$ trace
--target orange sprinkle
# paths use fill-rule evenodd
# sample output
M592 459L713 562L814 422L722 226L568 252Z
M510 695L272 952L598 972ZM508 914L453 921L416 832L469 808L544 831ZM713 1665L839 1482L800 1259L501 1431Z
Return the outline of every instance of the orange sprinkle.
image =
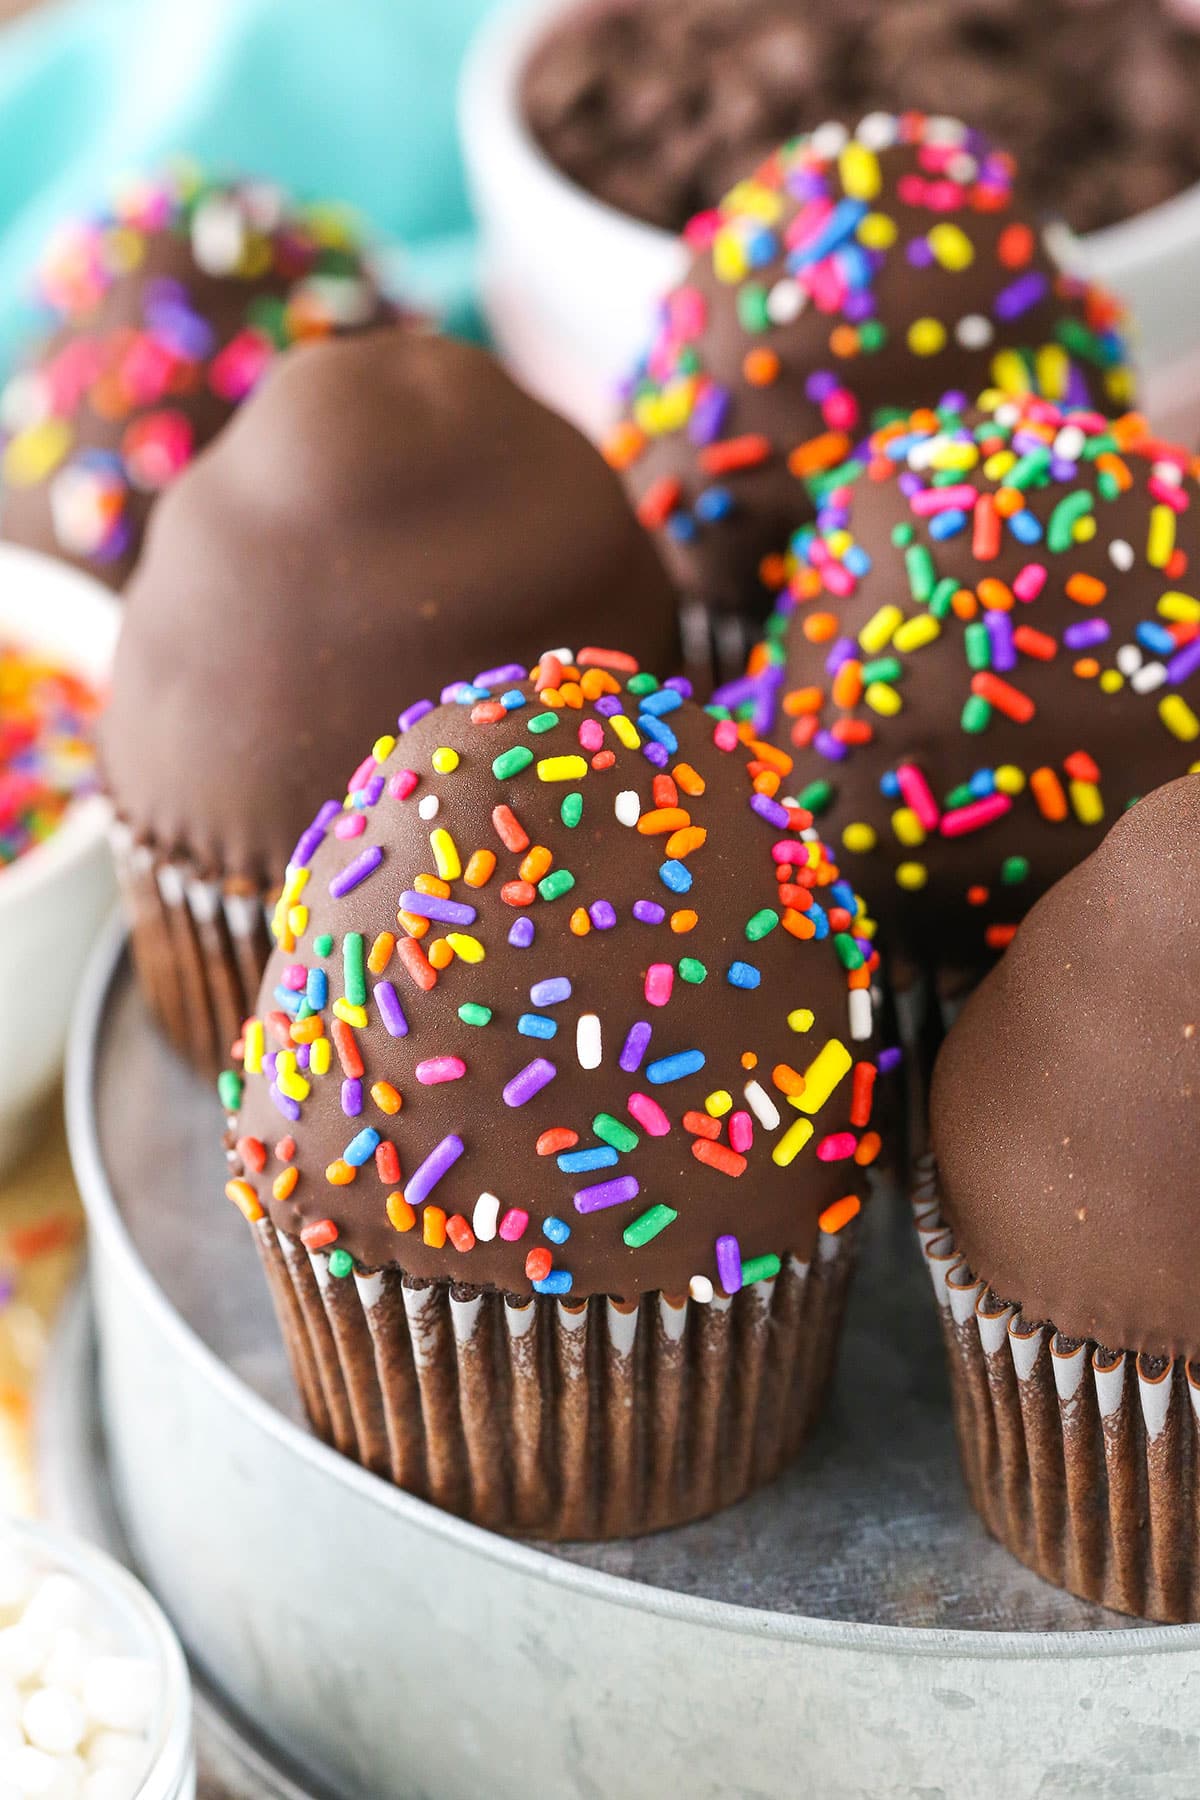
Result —
M381 1080L373 1084L370 1091L372 1099L378 1108L389 1116L396 1114L401 1108L403 1103L401 1094L391 1083Z
M804 618L802 627L804 635L810 642L817 643L828 642L835 637L839 628L838 616L828 612L814 612Z
M400 942L397 954L406 971L417 986L424 991L431 991L437 981L437 972L431 965L420 945L415 938L408 938Z
M850 710L858 704L863 694L862 664L855 659L849 659L839 667L834 678L831 691L833 703L841 709Z
M330 1026L330 1034L343 1074L352 1079L360 1079L364 1072L363 1061L352 1028L343 1020L335 1018ZM419 947L415 947L420 956Z
M415 1226L416 1216L414 1209L399 1190L390 1194L385 1202L387 1216L394 1229L398 1232L406 1232Z
M588 645L577 651L576 662L579 669L597 667L630 675L639 673L639 661L627 652L618 649L600 646Z
M553 863L552 853L546 846L534 844L523 859L519 867L519 874L522 881L535 884L549 872Z
M700 466L707 474L719 474L759 466L770 458L772 451L770 439L760 434L748 434L743 436L719 441L708 446L700 452L697 459Z
M664 476L653 481L641 498L636 509L638 521L647 529L653 530L661 527L676 509L682 495L682 485L676 477Z
M775 770L782 776L790 775L794 766L794 759L784 751L775 746L756 739L751 746L758 761Z
M319 1015L315 1014L306 1019L294 1021L290 1026L289 1037L293 1043L312 1043L324 1036L324 1023Z
M540 1134L536 1142L536 1153L540 1156L554 1155L563 1150L573 1148L578 1142L578 1134L569 1127L548 1128Z
M1128 464L1124 459L1111 452L1104 452L1096 458L1096 469L1109 475L1120 491L1126 491L1133 485L1133 476Z
M743 360L742 371L747 382L753 387L766 387L773 384L780 372L780 359L774 351L766 348L757 348L748 352Z
M611 467L618 470L626 469L638 459L646 445L645 434L633 421L627 420L616 425L604 438L601 445L602 454Z
M476 1240L475 1235L467 1219L461 1214L455 1214L446 1221L446 1236L458 1252L466 1253L475 1247Z
M414 878L412 886L415 891L427 896L443 898L450 898L452 890L450 884L443 879L427 874L419 874Z
M325 1168L325 1179L330 1185L341 1186L347 1186L354 1182L357 1172L354 1167L341 1158L337 1158Z
M838 326L830 333L829 344L830 351L834 356L845 359L857 355L860 347L860 339L858 331L851 325L843 324Z
M382 931L377 935L368 954L367 963L369 972L375 975L381 975L386 968L395 948L396 938L394 932Z
M680 909L671 914L670 921L670 929L677 934L685 934L693 930L698 922L698 915L695 911L688 909Z
M253 1187L247 1181L240 1179L232 1179L226 1183L225 1191L226 1197L237 1206L247 1221L252 1224L262 1219L264 1215L262 1206Z
M661 835L674 832L691 826L691 815L683 808L652 808L639 816L636 829L640 835Z
M606 695L620 693L620 685L614 676L604 669L592 666L585 669L582 674L580 683L581 691L587 700L593 701Z
M758 577L763 586L772 592L778 591L786 582L788 575L788 560L783 554L775 553L763 557L758 566Z
M672 833L668 838L665 848L667 857L682 860L695 850L703 846L707 838L707 829L696 826L688 826Z
M1065 591L1068 597L1080 604L1091 606L1099 604L1105 599L1107 592L1107 584L1099 578L1082 572L1076 572L1065 582Z
M846 460L852 448L852 441L845 432L831 431L802 442L790 452L787 460L789 472L800 479L834 467Z
M1033 256L1036 246L1033 232L1028 225L1021 222L1015 222L1006 226L1000 234L996 246L998 259L1004 267L1015 270L1026 266Z
M816 925L803 913L788 907L781 919L782 928L795 938L801 940L807 940L815 937Z
M873 1131L864 1134L859 1143L854 1155L854 1162L861 1167L868 1166L876 1160L882 1147L882 1140L879 1133Z
M784 714L793 717L803 714L814 714L819 713L824 703L824 690L816 685L790 691L784 697L782 702Z
M435 940L430 946L428 952L428 960L432 968L438 971L443 971L449 967L454 959L454 951L445 938Z
M951 606L956 618L964 622L969 622L976 617L978 606L975 594L970 589L960 588L952 597Z
M1100 674L1100 665L1096 658L1090 657L1077 659L1073 666L1073 673L1078 677L1084 679L1094 679Z
M781 1062L772 1069L772 1080L781 1091L790 1096L798 1096L804 1091L805 1083L803 1075L791 1066Z
M652 791L654 806L659 808L674 807L678 805L678 792L676 784L669 774L659 773L654 776L652 783Z
M431 923L427 918L401 910L397 914L397 921L410 939L422 939L431 928Z
M286 1201L296 1188L299 1178L299 1172L293 1165L284 1169L274 1180L272 1186L273 1197L278 1201Z
M977 585L977 596L982 606L989 611L1011 611L1015 603L1012 591L1007 584L997 578L985 577Z
M740 1058L741 1066L747 1070L751 1070L757 1067L758 1059L757 1054L750 1051L742 1053Z
M831 1235L843 1229L861 1210L861 1202L857 1195L850 1194L833 1203L820 1214L818 1221L819 1229Z
M1025 500L1023 493L1018 489L1002 487L997 489L993 497L994 506L1000 518L1007 519L1024 510Z
M473 888L481 888L487 884L495 870L497 861L495 854L490 849L478 849L471 854L464 871L463 878L466 885Z
M572 912L569 919L569 928L572 934L579 938L585 936L591 931L591 921L586 909L582 907L577 907Z
M1055 771L1047 766L1034 771L1029 778L1029 787L1041 815L1049 822L1060 822L1068 816L1068 802L1061 783Z
M422 1211L422 1229L423 1241L426 1246L437 1249L442 1248L446 1241L446 1228L447 1216L444 1209L427 1203Z

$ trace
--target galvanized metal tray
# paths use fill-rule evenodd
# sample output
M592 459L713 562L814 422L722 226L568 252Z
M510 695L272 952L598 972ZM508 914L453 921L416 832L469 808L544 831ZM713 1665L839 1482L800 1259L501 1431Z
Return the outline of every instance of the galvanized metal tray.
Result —
M309 1436L296 1409L257 1262L234 1210L223 1205L219 1107L153 1031L133 987L119 933L98 952L76 1022L67 1096L72 1152L90 1218L93 1288L101 1352L101 1407L118 1508L135 1555L205 1670L261 1732L338 1796L656 1796L683 1780L689 1796L817 1792L826 1800L994 1793L999 1778L1008 1800L1138 1800L1198 1792L1200 1627L1144 1627L1075 1600L1038 1581L990 1541L967 1508L957 1470L936 1319L902 1205L876 1205L831 1411L805 1458L776 1486L713 1520L646 1540L552 1549L506 1541L445 1515L355 1467Z

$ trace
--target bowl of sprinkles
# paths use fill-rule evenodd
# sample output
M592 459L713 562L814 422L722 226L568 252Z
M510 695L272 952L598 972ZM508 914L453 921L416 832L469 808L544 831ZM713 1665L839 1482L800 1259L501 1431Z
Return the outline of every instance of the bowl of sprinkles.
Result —
M94 734L116 642L119 608L110 595L90 578L35 552L0 544L0 1067L0 1168L20 1154L60 1070L74 992L97 929L113 901L115 886L107 844L108 804L101 795Z

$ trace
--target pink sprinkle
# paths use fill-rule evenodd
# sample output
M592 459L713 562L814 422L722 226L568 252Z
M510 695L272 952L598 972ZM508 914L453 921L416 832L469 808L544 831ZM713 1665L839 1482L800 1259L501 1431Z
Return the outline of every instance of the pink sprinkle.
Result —
M849 390L839 388L825 398L821 408L823 421L828 429L848 431L856 427L859 421L860 413L858 401Z
M347 791L352 794L358 791L365 786L367 781L377 768L376 758L372 755L368 755L360 764L350 779Z
M717 748L724 752L732 752L738 747L739 739L737 725L733 720L722 720L717 722L713 734L713 741Z
M897 778L901 793L907 805L917 817L922 827L927 831L937 827L941 812L922 772L911 764L903 764L897 770Z
M400 769L394 773L387 783L387 792L391 798L402 801L410 796L418 784L419 777L416 771L409 769Z
M581 722L578 729L578 740L582 748L591 753L601 750L604 746L604 736L603 729L598 720L590 718Z
M772 858L778 864L802 861L807 862L808 846L803 840L794 840L780 839L772 847Z
M628 1099L627 1108L632 1117L652 1136L659 1137L667 1135L671 1129L670 1120L659 1104L646 1094L635 1091Z
M853 1132L841 1132L827 1136L819 1142L816 1152L817 1158L825 1163L845 1160L853 1156L857 1147L857 1140Z
M361 835L366 825L366 817L362 812L342 813L334 824L334 836L340 840L347 840Z
M306 985L307 973L306 968L302 965L289 965L284 972L282 985L292 991L303 991Z
M979 496L977 491L970 483L939 488L926 488L913 495L910 501L911 511L919 516L928 516L954 508L972 511Z
M978 830L1006 814L1011 809L1012 803L1010 796L1000 793L995 793L980 800L952 811L943 816L940 823L940 832L945 837L956 837Z
M704 330L707 322L708 309L704 294L697 288L685 286L676 290L666 302L673 331L684 342L698 338Z
M646 973L644 985L644 993L647 1003L659 1007L665 1006L671 997L674 979L674 969L671 964L657 963L649 966Z
M856 579L852 573L841 564L831 559L826 562L821 570L822 583L830 594L840 598L852 596L856 589Z
M738 1154L744 1154L752 1148L754 1135L753 1124L750 1114L744 1111L739 1111L732 1114L729 1123L729 1137L731 1146Z
M684 228L683 237L690 247L697 249L703 248L712 242L722 223L721 214L714 207L693 215Z
M499 1223L498 1235L507 1242L515 1242L520 1239L527 1227L529 1219L527 1211L514 1207L507 1210Z
M415 1073L418 1081L424 1085L434 1085L462 1078L466 1072L466 1064L461 1058L447 1055L423 1060L416 1065Z
M1183 487L1164 480L1160 477L1154 476L1147 481L1148 490L1152 496L1178 514L1186 512L1189 502Z
M1013 592L1022 602L1029 603L1036 599L1047 581L1047 568L1039 563L1028 563L1017 573L1012 583Z

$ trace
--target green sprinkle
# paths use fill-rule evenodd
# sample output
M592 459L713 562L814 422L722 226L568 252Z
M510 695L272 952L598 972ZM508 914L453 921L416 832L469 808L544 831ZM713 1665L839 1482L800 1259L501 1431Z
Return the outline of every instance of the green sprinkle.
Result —
M852 936L844 932L834 933L833 944L844 969L852 971L864 966L865 958Z
M748 281L740 287L736 300L736 310L739 323L745 331L754 332L766 330L771 323L767 309L767 292L763 283Z
M990 639L986 626L979 620L966 625L963 636L965 653L969 667L974 671L985 671L991 668L991 648Z
M467 1002L459 1006L458 1011L459 1019L465 1024L477 1027L486 1026L492 1019L492 1009L479 1003Z
M328 1259L328 1267L330 1275L340 1279L348 1277L353 1271L353 1259L349 1252L343 1248L335 1248L330 1253Z
M803 484L817 500L833 489L851 485L859 480L865 470L865 464L858 460L850 460L840 465L836 469L806 478Z
M1051 466L1052 455L1049 447L1041 446L1022 455L1004 478L1004 485L1024 491L1032 487L1045 485Z
M976 796L968 784L960 784L946 795L943 808L948 811L952 811L975 802Z
M825 779L817 779L805 786L796 797L796 803L802 808L815 814L823 813L830 805L834 797L833 785Z
M555 728L559 721L557 712L551 711L546 711L533 716L527 720L527 729L534 734L543 734Z
M627 1247L634 1248L642 1247L658 1235L678 1217L678 1212L661 1202L649 1209L623 1230L623 1240ZM776 1257L776 1267L780 1266Z
M314 939L313 950L318 957L324 958L329 955L333 947L333 939L330 933L322 933Z
M746 924L745 935L749 941L756 942L761 940L777 927L780 921L778 912L770 908L763 908L754 914Z
M921 544L912 544L905 552L905 561L912 597L919 602L928 602L933 595L937 582L936 568L929 550Z
M607 1112L601 1112L592 1120L592 1128L597 1137L612 1148L621 1153L628 1153L635 1149L640 1141L639 1134L623 1122Z
M695 374L700 372L700 360L698 352L693 348L689 348L678 353L676 366L681 374Z
M774 1254L766 1254L754 1258L743 1260L741 1266L742 1286L747 1286L762 1280L773 1278L779 1274L781 1267L780 1257Z
M1055 508L1048 521L1046 539L1048 549L1053 553L1063 553L1071 549L1074 543L1074 528L1077 522L1092 511L1093 503L1091 494L1085 490L1077 490L1064 498Z
M902 549L912 544L915 539L915 530L911 522L904 521L894 526L891 535L891 540L894 547Z
M867 320L858 326L858 341L861 352L874 353L881 349L887 340L887 331L885 325L880 320Z
M560 809L560 816L564 825L571 830L579 825L583 812L583 795L576 791L568 794L564 797Z
M347 932L343 940L343 975L345 998L352 1005L365 1007L367 1000L367 988L364 958L364 938L360 932Z
M225 1111L230 1114L239 1110L243 1096L244 1086L242 1078L235 1070L227 1069L220 1073L217 1084L218 1095Z
M1019 855L1013 855L1006 858L1001 867L1001 881L1006 885L1016 885L1025 881L1030 872L1030 863L1026 857Z
M688 956L680 959L678 966L678 972L682 980L693 985L699 985L705 981L708 972L705 964L696 958Z
M1062 345L1074 354L1098 366L1112 366L1118 358L1116 352L1104 344L1101 338L1086 327L1081 321L1064 318L1056 324L1054 335Z
M963 706L960 718L961 729L968 734L977 735L985 730L991 722L992 710L990 703L982 696L971 694L967 699Z
M563 896L575 886L575 879L571 871L560 869L551 872L538 883L538 892L544 900L551 901Z
M660 685L657 678L648 671L642 671L632 676L626 684L626 691L640 697L657 691Z
M945 577L937 583L929 599L929 610L940 620L944 620L950 612L954 595L958 590L958 585L952 577Z
M1113 501L1117 499L1121 491L1119 483L1111 471L1106 470L1100 472L1097 477L1097 489L1100 497L1108 501Z
M496 757L492 764L492 770L495 777L503 780L518 774L531 765L534 759L534 752L526 746L518 745Z
M903 677L903 666L896 657L884 657L871 660L862 665L861 674L864 686L875 682L894 683Z

